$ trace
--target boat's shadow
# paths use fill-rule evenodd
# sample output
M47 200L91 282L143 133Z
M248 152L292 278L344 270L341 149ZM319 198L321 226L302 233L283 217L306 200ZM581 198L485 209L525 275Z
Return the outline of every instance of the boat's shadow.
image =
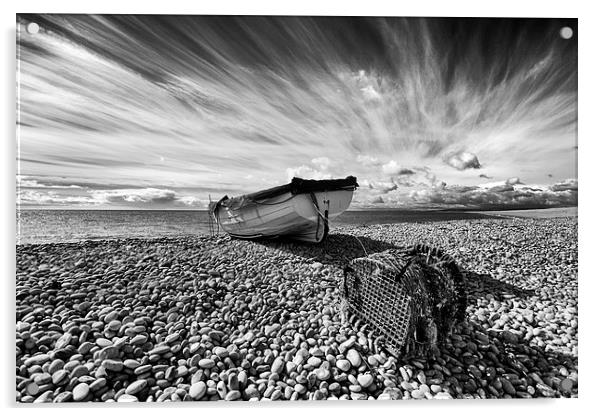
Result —
M306 258L320 263L344 267L348 262L355 258L362 257L377 252L400 247L393 244L362 236L357 236L335 232L328 235L324 241L318 244L303 243L284 238L279 238L271 240L257 240L256 243L272 248L282 250L298 256Z
M285 239L257 240L256 243L275 249L281 250L310 260L342 269L353 259L390 249L398 249L403 247L397 245L363 236L357 236L335 232L328 236L324 242L317 244L301 243ZM499 300L509 296L524 298L534 295L535 291L522 288L518 286L495 278L488 274L474 272L463 268L463 264L458 264L465 272L468 301L476 302L476 299L489 295Z

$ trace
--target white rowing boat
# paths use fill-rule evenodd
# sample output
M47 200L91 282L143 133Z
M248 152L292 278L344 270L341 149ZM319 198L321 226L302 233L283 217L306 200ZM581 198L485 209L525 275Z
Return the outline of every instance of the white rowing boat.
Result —
M210 206L210 210L214 219L221 228L233 237L249 239L260 238L271 238L283 236L300 241L319 243L328 235L328 221L343 213L350 205L354 191L358 186L356 178L351 175L344 179L324 180L307 180L295 178L288 184L233 198L226 196Z

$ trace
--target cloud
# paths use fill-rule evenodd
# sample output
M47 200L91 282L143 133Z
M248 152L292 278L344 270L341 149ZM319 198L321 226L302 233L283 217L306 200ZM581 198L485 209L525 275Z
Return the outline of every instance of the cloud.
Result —
M449 208L470 209L530 209L577 205L578 184L576 179L568 179L552 185L525 184L517 177L512 177L507 180L476 185L448 184L437 179L427 167L422 168L415 168L417 177L413 177L408 182L408 186L403 186L396 183L397 187L393 188L390 182L361 180L362 187L357 190L354 196L355 205L369 207L377 204L381 206L411 209ZM432 181L425 177L430 176Z
M444 188L446 183L438 179L436 175L426 166L409 169L401 167L399 163L392 161L385 165L385 170L387 174L383 172L382 164L378 164L381 168L380 171L372 171L358 177L360 188L354 193L354 206L370 206L375 198L379 196L383 197L384 203L393 206L399 201L403 201L408 199L408 194L411 190L434 187L437 188Z
M506 183L505 184L494 186L486 188L489 192L507 192L512 191L514 190L514 186Z
M17 194L17 204L25 206L37 206L60 205L64 206L77 205L97 205L98 203L88 196L78 196L62 195L54 191L44 191L20 190Z
M370 74L366 74L366 70L361 70L356 74L352 76L352 77L356 84L358 86L363 98L367 102L377 102L382 101L383 97L380 91L380 88L378 80L374 75Z
M416 167L415 170L420 173L420 174L427 183L434 187L444 187L446 186L446 182L439 180L436 174L432 172L430 168L426 166L422 166L424 167Z
M396 183L390 182L369 182L368 186L369 188L370 189L375 190L381 193L387 193L395 190L398 189L398 185Z
M380 93L378 93L372 85L370 85L362 88L361 87L361 91L365 100L369 102L373 102L380 101L382 97Z
M146 188L94 190L88 190L85 194L77 195L66 194L64 191L46 190L22 190L18 192L17 198L17 202L22 205L51 206L75 205L82 206L105 207L116 206L125 207L129 206L134 207L148 207L159 206L165 208L176 207L180 206L185 207L203 206L205 202L195 196L187 195L181 195L174 191L168 189Z
M146 188L141 189L125 189L103 190L96 190L91 192L93 198L103 203L122 204L135 204L140 203L144 204L149 203L163 204L172 202L176 200L176 192L168 189Z
M489 179L493 179L493 178L485 174L480 174L479 177L482 178Z
M384 174L393 176L400 175L412 175L416 173L413 170L402 167L397 161L392 160L387 163L382 165L382 171Z
M331 160L327 157L319 157L311 160L311 163L318 167L318 169L324 171L328 169L331 165L332 164Z
M410 195L411 201L418 204L481 209L494 208L498 209L509 208L543 208L557 206L577 205L577 183L570 180L548 187L531 187L525 186L513 178L501 185L487 187L481 186L449 186L443 189L430 188L412 191ZM515 181L515 185L510 184Z
M468 152L457 152L449 155L444 158L444 162L458 170L464 170L472 168L475 169L479 169L481 166L477 157L475 154Z
M313 179L317 180L326 179L332 179L334 176L330 170L335 165L330 158L324 156L311 159L312 166L303 165L296 167L286 169L286 175L288 180L290 180L294 177L299 177L305 179Z
M379 159L375 157L367 155L363 155L359 154L361 155L357 155L356 160L358 162L362 165L366 167L371 167L379 165L380 163Z
M391 161L387 163L382 165L382 172L388 175L396 175L401 169L401 167L396 161L392 160Z
M553 185L549 188L553 191L577 191L578 189L578 183L577 179L566 179L565 181L559 182Z
M479 185L481 188L489 190L493 192L503 192L512 191L515 189L515 185L524 185L518 177L509 178L505 181L492 182Z
M27 176L17 175L17 182L16 184L18 188L37 188L42 189L46 188L55 189L81 189L82 187L78 185L70 184L69 185L49 182L43 183L36 179L32 179Z
M201 206L205 204L205 202L196 197L192 196L185 196L177 198L177 202L187 206L193 207L196 206Z
M320 171L305 165L294 168L287 168L286 172L288 180L290 180L294 177L299 177L305 179L314 179L318 180L325 179L332 179L332 174L325 172Z

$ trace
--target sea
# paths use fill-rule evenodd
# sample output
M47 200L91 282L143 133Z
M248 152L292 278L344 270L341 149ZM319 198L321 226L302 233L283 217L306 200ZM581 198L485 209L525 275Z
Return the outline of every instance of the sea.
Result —
M73 242L87 240L130 238L150 238L172 236L205 235L210 234L212 229L208 211L174 210L17 210L16 221L16 244L27 244ZM336 229L337 225L364 225L411 222L423 222L505 217L502 212L490 213L469 211L435 210L416 211L393 209L384 210L348 210L332 221L331 228Z

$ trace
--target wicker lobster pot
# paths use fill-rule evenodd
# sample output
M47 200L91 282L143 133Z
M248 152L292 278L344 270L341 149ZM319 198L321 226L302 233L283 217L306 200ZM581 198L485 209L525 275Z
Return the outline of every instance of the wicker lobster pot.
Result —
M466 308L466 297L464 276L452 258L438 249L422 245L418 245L401 249L388 250L352 260L345 269L341 293L349 311L362 321L367 324L389 352L395 355L428 353L451 332L454 324L464 319Z

